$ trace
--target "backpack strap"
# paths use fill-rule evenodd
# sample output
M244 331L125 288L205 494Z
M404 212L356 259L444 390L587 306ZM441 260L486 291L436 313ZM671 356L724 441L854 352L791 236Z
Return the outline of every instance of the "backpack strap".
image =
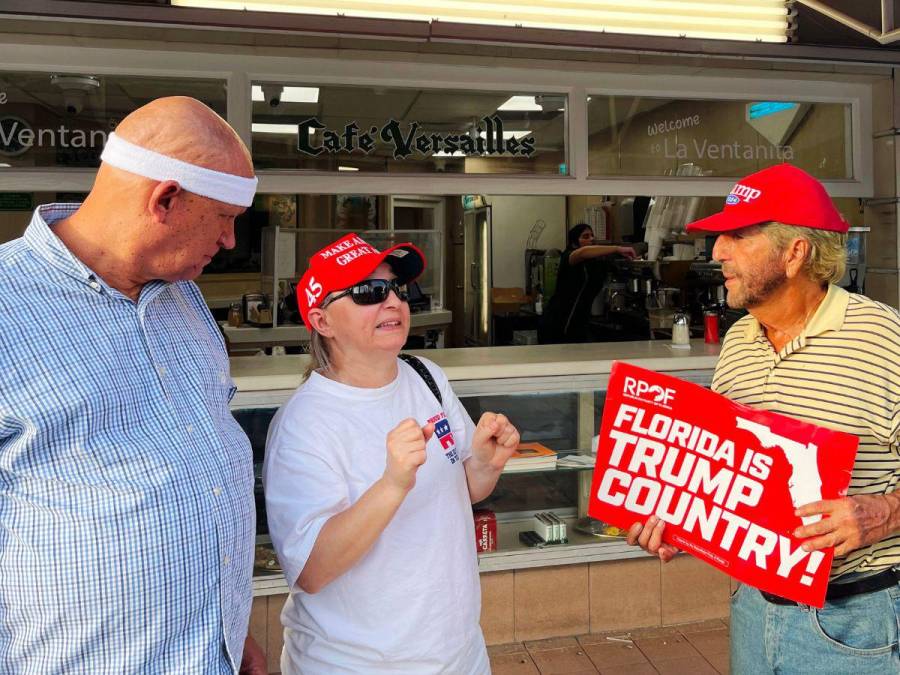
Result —
M410 354L401 353L398 357L411 366L423 380L441 405L443 404L441 394L436 382L428 369L422 361L415 356Z

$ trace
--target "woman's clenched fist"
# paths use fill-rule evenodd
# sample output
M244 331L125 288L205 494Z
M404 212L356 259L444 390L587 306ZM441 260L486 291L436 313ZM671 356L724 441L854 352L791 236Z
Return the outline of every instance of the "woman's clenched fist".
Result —
M421 428L415 419L409 418L399 423L395 428L388 433L386 440L387 457L384 477L393 486L403 491L407 492L414 487L417 469L426 462L426 452L425 448L434 431L434 425L430 423Z

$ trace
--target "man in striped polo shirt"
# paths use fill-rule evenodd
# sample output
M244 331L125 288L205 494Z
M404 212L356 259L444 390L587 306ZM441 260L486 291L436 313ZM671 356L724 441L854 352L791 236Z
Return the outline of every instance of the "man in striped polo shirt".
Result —
M746 308L750 313L735 323L726 335L711 387L717 392L756 409L771 410L825 427L856 434L860 441L847 498L815 502L797 509L797 516L825 515L824 519L796 530L808 551L835 546L835 557L824 609L817 610L743 585L731 599L731 672L736 675L779 672L854 673L899 673L898 630L900 623L900 356L900 314L893 308L833 285L844 276L847 223L836 210L821 184L810 175L786 163L757 172L740 181L728 196L722 212L688 225L688 232L719 233L712 256L721 263L731 308ZM660 541L664 524L655 517L630 529L629 539L667 562L678 550Z

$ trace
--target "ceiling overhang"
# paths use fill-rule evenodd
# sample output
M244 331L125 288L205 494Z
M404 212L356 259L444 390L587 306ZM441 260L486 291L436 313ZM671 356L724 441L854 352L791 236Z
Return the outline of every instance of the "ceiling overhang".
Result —
M87 2L72 0L3 0L0 16L39 22L78 22L97 25L152 26L210 31L229 31L339 37L394 42L468 44L563 50L674 54L697 57L727 58L891 65L900 65L900 52L882 48L836 47L802 44L761 43L729 40L637 35L434 21L401 20L177 7L150 1L122 2Z

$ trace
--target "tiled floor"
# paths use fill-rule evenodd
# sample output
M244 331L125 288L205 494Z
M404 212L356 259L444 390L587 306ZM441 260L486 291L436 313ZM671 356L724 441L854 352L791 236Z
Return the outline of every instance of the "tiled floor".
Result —
M705 675L728 674L729 633L727 621L716 620L665 628L643 629L624 632L583 635L488 647L493 675L648 675Z

